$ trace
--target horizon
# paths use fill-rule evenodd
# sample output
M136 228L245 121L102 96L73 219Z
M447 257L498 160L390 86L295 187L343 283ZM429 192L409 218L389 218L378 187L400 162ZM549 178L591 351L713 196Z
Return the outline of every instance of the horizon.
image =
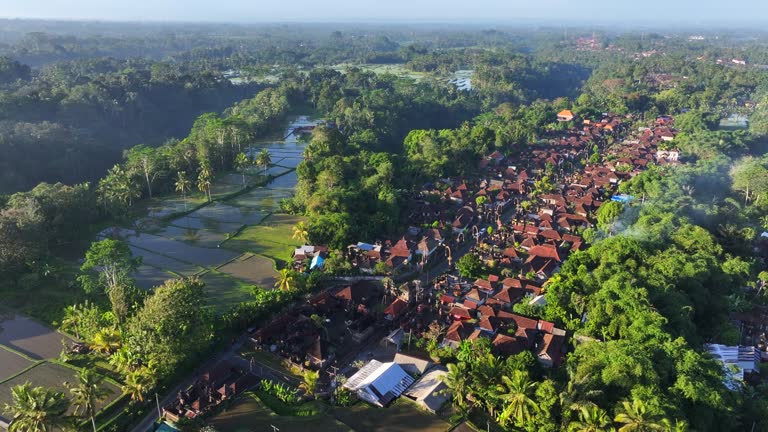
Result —
M138 0L128 3L106 4L97 0L71 0L65 9L55 0L10 0L0 11L1 19L83 22L173 24L353 24L415 25L422 24L478 26L487 25L599 25L603 26L666 27L673 23L676 29L703 26L719 28L759 26L768 19L768 4L761 4L751 0L734 0L725 5L719 3L702 9L695 0L682 0L672 3L659 0L647 0L640 9L633 4L606 4L593 0L585 0L578 4L563 0L549 0L546 7L530 2L503 2L499 0L478 0L468 9L465 2L426 0L416 3L399 0L392 0L384 4L366 0L331 0L318 7L318 3L307 0L295 0L289 4L253 4L243 0L223 0L214 8L200 0L190 0L183 3L177 0L154 1Z

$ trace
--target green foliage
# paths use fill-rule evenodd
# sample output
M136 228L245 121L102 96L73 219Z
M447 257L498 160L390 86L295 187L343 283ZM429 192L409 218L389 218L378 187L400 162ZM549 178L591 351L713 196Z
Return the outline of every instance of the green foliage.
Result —
M468 253L461 257L456 264L458 270L462 277L468 278L470 279L479 278L484 270L483 264L479 257L472 253Z
M166 375L183 361L193 358L207 348L213 336L213 320L210 312L205 306L202 282L196 279L179 279L167 281L156 289L153 294L146 299L142 307L127 321L125 342L129 349L144 359L145 364L153 363L159 374Z
M11 389L12 402L4 408L12 414L12 419L9 432L47 432L54 429L69 426L72 422L64 415L70 406L70 402L63 393L43 387L33 387L29 382L16 386Z

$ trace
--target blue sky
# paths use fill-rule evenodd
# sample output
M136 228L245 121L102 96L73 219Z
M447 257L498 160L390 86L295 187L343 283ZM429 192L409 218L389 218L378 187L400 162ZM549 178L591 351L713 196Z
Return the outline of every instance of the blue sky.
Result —
M513 0L236 0L0 0L0 17L6 17L120 20L247 22L291 21L324 22L486 22L501 23L525 20L582 22L587 23L636 22L643 25L664 24L678 25L704 23L737 24L741 22L768 22L768 0Z

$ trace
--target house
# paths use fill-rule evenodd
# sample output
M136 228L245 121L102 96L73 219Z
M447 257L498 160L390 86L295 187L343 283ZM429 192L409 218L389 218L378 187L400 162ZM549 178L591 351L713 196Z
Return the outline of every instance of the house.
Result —
M561 122L565 122L572 121L575 117L574 113L570 110L567 110L567 109L562 111L557 114L557 121Z
M443 366L436 366L430 370L418 380L405 392L405 396L413 400L424 409L434 414L447 402L450 396L447 392L447 387L442 378L447 374L447 369Z
M408 373L412 375L422 375L432 366L432 362L430 360L401 353L396 353L393 361L398 364Z
M563 353L562 352L565 340L564 336L549 334L544 334L542 340L538 346L536 353L538 361L545 367L550 368L558 366L561 362Z
M443 345L455 348L465 339L466 339L474 332L474 327L470 324L462 320L454 322L448 329L443 340Z
M376 406L383 407L387 405L393 400L400 396L410 385L414 383L414 379L404 371L402 367L396 363L392 362L382 363L376 360L372 360L352 376L349 379L342 387L357 393L358 397Z
M397 318L407 309L408 303L400 298L396 298L384 311L385 319L392 321Z
M738 389L744 380L747 373L755 372L759 372L760 357L761 357L759 350L752 346L729 346L718 344L705 344L705 347L712 357L722 363L725 374L725 384L732 389Z

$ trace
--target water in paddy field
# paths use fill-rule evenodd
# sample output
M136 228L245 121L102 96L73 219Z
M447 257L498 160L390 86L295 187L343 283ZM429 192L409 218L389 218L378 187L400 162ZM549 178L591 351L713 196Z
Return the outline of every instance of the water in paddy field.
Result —
M458 90L472 90L472 76L474 72L473 70L457 70L453 75L449 82L455 85Z
M321 120L312 118L309 116L304 115L291 118L282 133L277 136L259 141L253 144L250 149L251 153L254 157L264 148L268 150L271 156L273 166L268 170L268 174L277 175L294 168L300 163L303 158L303 153L306 143L301 140L301 133L293 133L296 128L317 126ZM281 189L286 188L294 188L296 185L296 176L288 174L285 179L278 178L272 182L278 185L267 185L267 188L276 187Z

